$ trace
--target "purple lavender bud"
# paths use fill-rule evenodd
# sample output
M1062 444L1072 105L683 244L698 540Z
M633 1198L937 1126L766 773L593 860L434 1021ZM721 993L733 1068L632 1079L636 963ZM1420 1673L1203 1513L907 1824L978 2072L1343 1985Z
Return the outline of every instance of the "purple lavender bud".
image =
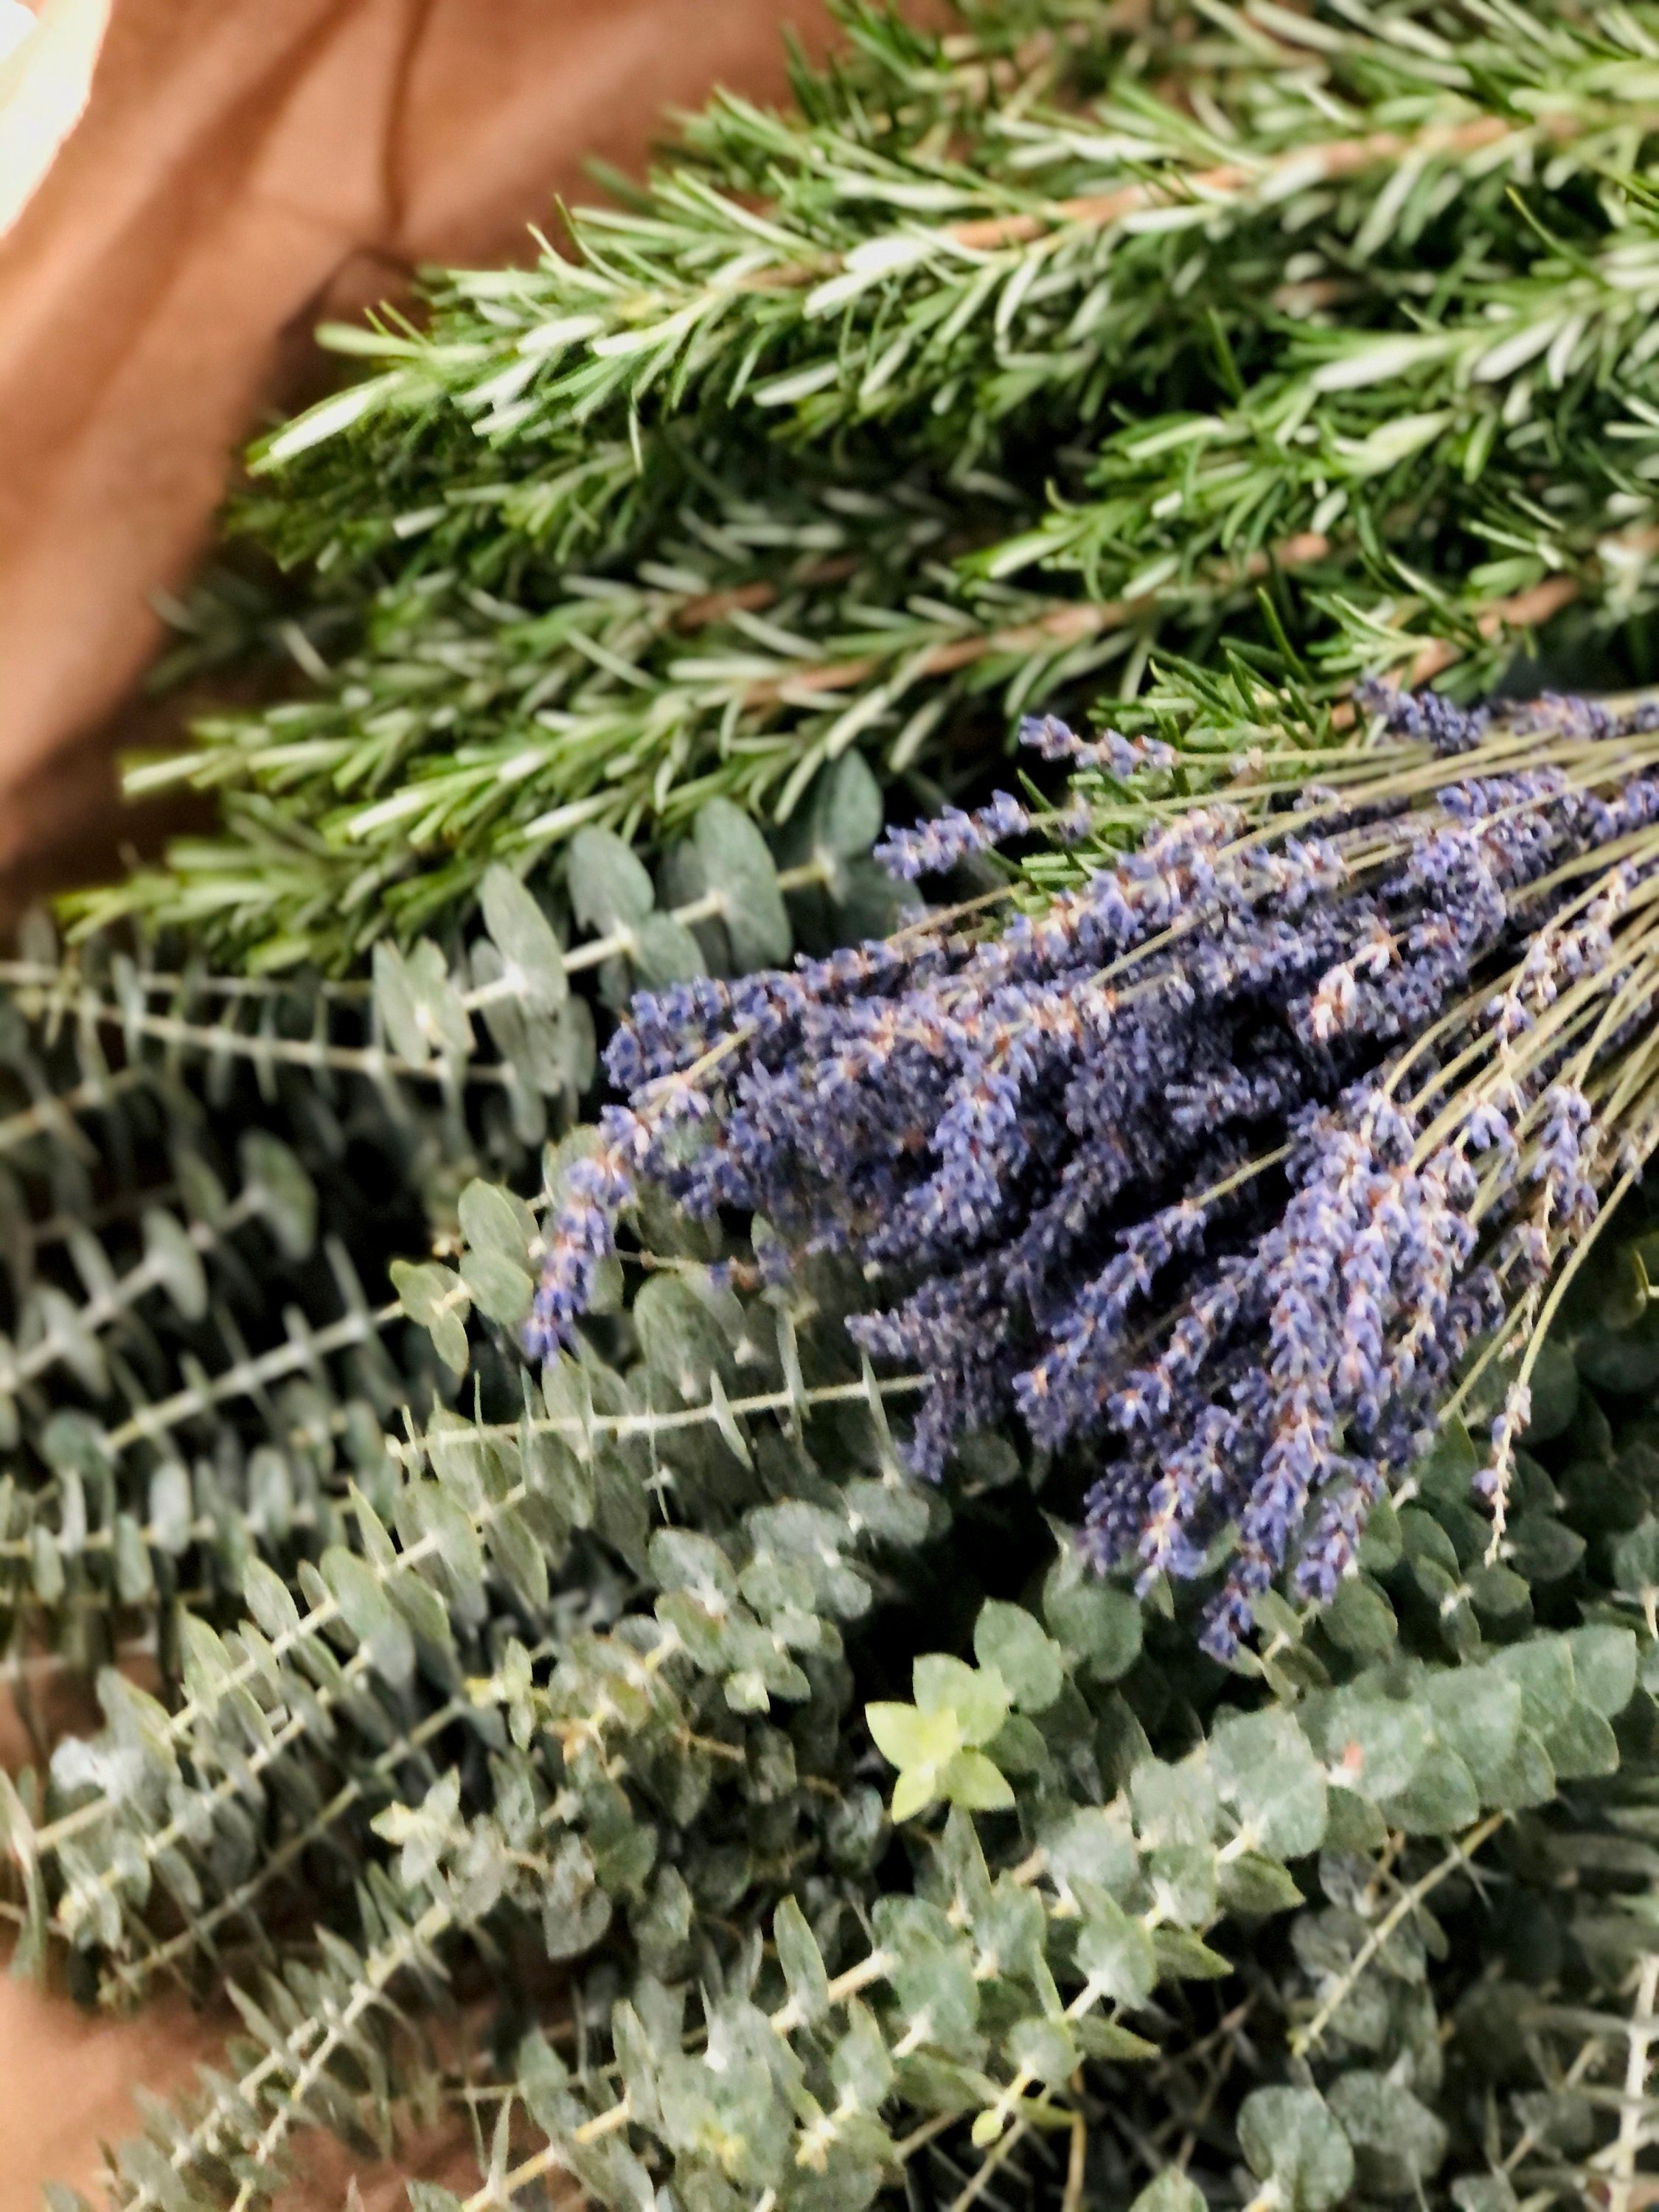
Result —
M1437 755L1455 755L1475 749L1490 724L1490 712L1485 706L1467 712L1433 690L1413 694L1375 678L1366 678L1355 687L1354 699L1362 712L1379 717L1389 734L1419 742L1428 742Z
M1160 739L1128 739L1115 731L1107 730L1097 742L1082 741L1059 717L1027 717L1018 727L1018 742L1049 761L1066 761L1079 771L1104 770L1122 780L1143 770L1162 770L1172 767L1176 757L1174 749Z
M576 1322L588 1307L599 1264L614 1253L617 1213L635 1195L636 1171L649 1152L649 1134L637 1115L623 1109L607 1108L601 1119L602 1146L592 1156L574 1161L567 1172L565 1196L550 1229L531 1317L524 1328L526 1354L538 1363L553 1359L559 1348L575 1350L578 1341Z
M910 830L892 830L873 849L873 858L891 875L902 880L915 881L925 876L945 873L966 857L990 850L1006 840L1030 832L1032 821L1026 808L1007 793L998 792L988 805L971 814L954 807L946 807L942 814Z

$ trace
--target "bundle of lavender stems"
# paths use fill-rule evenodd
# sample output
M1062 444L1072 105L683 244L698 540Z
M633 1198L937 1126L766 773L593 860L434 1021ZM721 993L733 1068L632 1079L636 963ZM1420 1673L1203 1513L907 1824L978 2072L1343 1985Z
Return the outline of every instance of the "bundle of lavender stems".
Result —
M1073 886L1001 921L946 910L883 942L731 982L703 979L637 999L609 1049L608 1073L630 1103L605 1109L601 1148L573 1175L550 1234L529 1349L544 1358L572 1344L594 1271L641 1178L657 1182L690 1211L759 1213L795 1249L835 1249L862 1264L879 1304L848 1324L865 1352L927 1378L908 1449L917 1471L938 1477L964 1434L1012 1420L1040 1448L1079 1451L1093 1475L1082 1540L1096 1565L1215 1583L1204 1607L1204 1643L1224 1660L1252 1626L1254 1601L1283 1575L1300 1599L1329 1600L1352 1562L1370 1504L1407 1478L1450 1405L1484 1405L1492 1442L1481 1474L1497 1555L1513 1449L1529 1417L1528 1378L1549 1322L1611 1199L1638 1176L1659 1132L1659 713L1551 699L1500 714L1375 689L1360 735L1318 755L1316 786L1254 763L1200 799L1164 795L1132 851L1097 850ZM1088 838L1106 796L1179 789L1167 745L1109 734L1091 744L1047 720L1022 734L1076 772L1066 807L1046 812L1009 798L888 837L882 857L912 879L1031 832Z

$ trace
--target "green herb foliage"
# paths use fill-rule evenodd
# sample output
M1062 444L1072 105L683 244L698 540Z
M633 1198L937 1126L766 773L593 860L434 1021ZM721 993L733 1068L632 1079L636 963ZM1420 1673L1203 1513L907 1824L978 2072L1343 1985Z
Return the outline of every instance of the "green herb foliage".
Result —
M573 220L572 239L528 271L455 273L434 283L427 324L338 334L377 370L263 443L244 523L305 578L283 623L303 680L279 705L208 721L195 750L134 769L135 791L185 782L222 793L223 830L81 911L187 922L218 951L264 966L348 963L379 937L443 925L495 863L559 877L569 837L586 823L654 840L718 794L784 822L823 763L860 744L892 776L981 757L1023 706L1077 702L1107 669L1133 695L1160 644L1210 659L1224 629L1238 650L1300 654L1336 692L1359 670L1441 671L1483 687L1540 623L1646 659L1655 392L1649 12L1449 4L1304 16L1216 7L1188 19L1170 2L1127 30L1109 6L979 11L941 37L858 11L846 69L799 77L793 116L716 100L643 196Z

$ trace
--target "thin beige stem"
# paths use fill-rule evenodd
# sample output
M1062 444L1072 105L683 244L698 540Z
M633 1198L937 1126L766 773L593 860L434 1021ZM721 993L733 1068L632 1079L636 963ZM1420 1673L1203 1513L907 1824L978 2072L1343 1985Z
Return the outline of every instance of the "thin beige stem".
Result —
M1646 2089L1651 2044L1659 2023L1654 2020L1655 2000L1659 1994L1659 1954L1649 1953L1642 1958L1633 2013L1628 2029L1628 2051L1619 2126L1610 2175L1607 2212L1632 2212L1637 2155L1641 2144L1643 2115L1647 2109Z
M1401 1923L1419 1907L1437 1885L1467 1863L1510 1816L1506 1811L1492 1814L1458 1839L1446 1856L1401 1894L1366 1938L1346 1968L1328 1990L1310 2021L1293 2032L1290 2039L1292 2053L1300 2057L1317 2044L1338 2009L1352 1992L1364 1972Z

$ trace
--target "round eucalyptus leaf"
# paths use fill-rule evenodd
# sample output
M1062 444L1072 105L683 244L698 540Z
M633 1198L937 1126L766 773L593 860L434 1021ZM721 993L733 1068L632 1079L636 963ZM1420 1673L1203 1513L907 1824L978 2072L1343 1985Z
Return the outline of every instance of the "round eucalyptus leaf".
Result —
M307 1257L313 1247L317 1233L318 1202L315 1186L295 1151L265 1131L255 1130L244 1134L240 1149L245 1195L253 1200L285 1257L295 1261Z
M186 1321L199 1321L208 1310L208 1284L201 1255L192 1239L173 1214L160 1207L147 1209L143 1222L146 1263L159 1279L177 1312Z
M807 816L812 847L846 860L868 854L884 827L884 802L880 786L861 752L850 749L823 769L815 782Z
M636 980L642 989L655 990L678 981L690 980L707 973L707 963L701 945L689 927L669 915L658 912L647 916L635 929L635 948L633 957Z
M570 995L562 945L546 914L520 878L498 863L486 871L480 887L480 905L489 933L529 1000L546 1011L555 1011Z
M567 884L574 913L580 925L601 936L635 928L655 908L655 895L648 872L633 849L614 832L589 825L579 830L570 842L567 860Z
M770 850L752 818L728 800L715 799L702 808L694 824L693 842L708 886L722 896L722 915L731 941L734 963L743 971L784 964L793 953L793 935Z
M535 1280L525 1268L493 1249L469 1251L463 1258L459 1273L474 1304L489 1319L508 1328L517 1327L529 1317L535 1292Z
M1530 1448L1559 1435L1571 1419L1578 1398L1578 1374L1572 1352L1552 1337L1542 1345L1531 1376L1531 1419L1523 1440ZM1659 1376L1659 1353L1656 1350L1654 1373Z
M1348 2193L1354 2183L1354 2157L1347 2136L1323 2099L1316 2090L1276 2086L1253 2092L1240 2106L1237 2125L1240 2143L1252 2172L1261 2180L1273 2182L1284 2212L1324 2212Z
M522 1268L526 1265L529 1249L538 1231L533 1213L522 1200L501 1185L476 1176L462 1192L458 1208L461 1230L469 1247L510 1261Z
M973 1648L981 1665L994 1668L1006 1684L1016 1709L1029 1712L1042 1712L1056 1702L1066 1678L1061 1649L1020 1606L989 1599L981 1608L975 1627Z

